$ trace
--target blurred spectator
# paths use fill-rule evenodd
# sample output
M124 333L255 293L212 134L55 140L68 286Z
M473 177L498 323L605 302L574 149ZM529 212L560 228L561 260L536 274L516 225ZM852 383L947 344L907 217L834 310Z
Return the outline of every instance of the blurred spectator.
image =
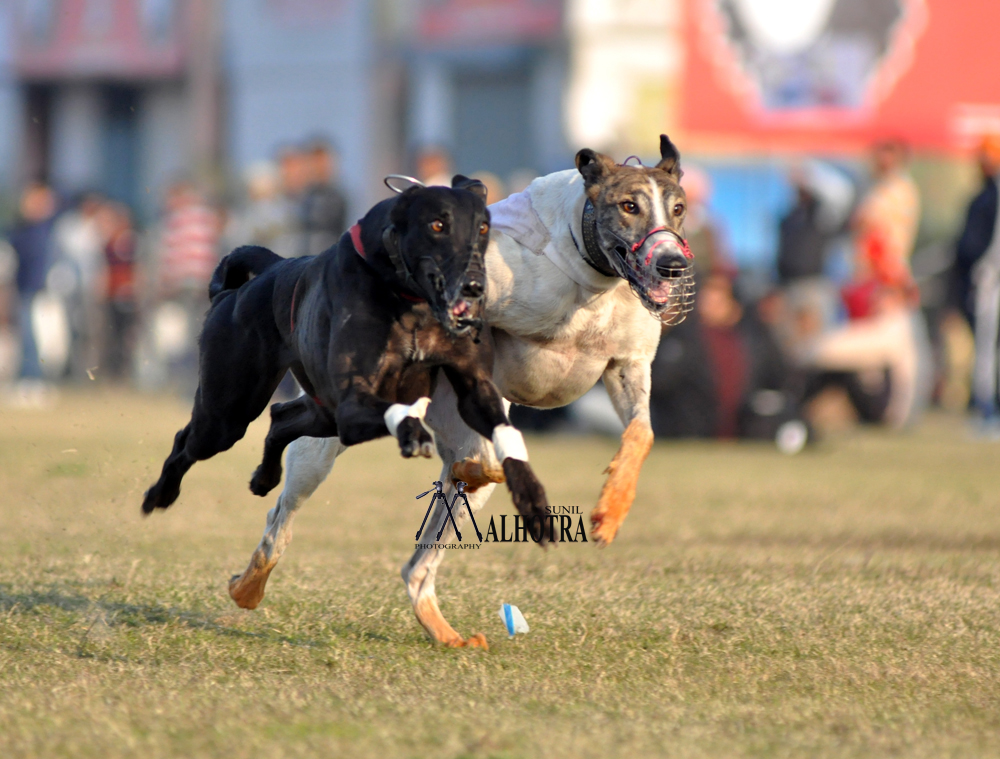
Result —
M347 202L344 193L337 183L338 156L328 141L315 138L303 152L308 182L301 199L300 218L303 240L301 255L317 255L336 243L346 229Z
M912 286L910 262L919 223L920 210L919 197L916 185L906 170L907 149L901 141L891 140L877 144L873 153L873 185L860 203L853 220L856 245L854 282L859 285L879 285L899 288ZM859 298L846 304L853 316L864 316L870 309L862 293L858 291Z
M688 205L684 228L698 275L701 279L718 268L727 265L728 261L721 247L720 236L708 208L712 193L712 186L710 177L698 167L686 165L681 183L686 195Z
M204 199L199 191L189 182L177 182L167 190L165 217L159 255L161 293L169 298L192 292L200 292L207 300L207 286L219 258L217 247L219 238L219 218L216 212Z
M219 259L220 218L193 184L178 181L168 189L157 254L159 273L159 293L161 301L153 321L161 332L180 333L180 337L170 340L174 372L186 385L195 382L197 371L197 339L208 304L208 284ZM184 323L179 327L175 324L180 321Z
M278 152L278 160L281 194L280 198L282 219L281 232L275 241L273 251L284 257L297 257L304 253L302 218L301 209L305 193L311 181L310 159L299 145L287 145Z
M29 185L22 194L19 210L20 218L8 237L17 257L17 288L19 299L19 324L21 339L21 365L19 375L22 380L39 381L43 378L39 357L33 308L35 299L44 289L51 259L52 231L57 205L54 191L44 183L37 182Z
M103 365L104 375L114 380L121 380L130 378L131 359L135 340L135 329L137 317L136 248L136 237L129 208L119 203L104 203L97 212L97 220L101 235L105 241L104 250L106 265L106 328Z
M281 195L280 179L277 167L269 161L262 161L252 165L245 174L246 190L246 203L239 212L231 215L226 231L226 251L242 245L255 244L275 250L279 241L286 232L290 219Z
M803 281L821 278L824 270L824 255L829 233L820 227L820 202L800 173L795 173L792 177L796 192L796 203L786 216L780 221L777 266L779 283L785 286Z
M985 432L995 437L1000 435L1000 399L998 395L998 343L1000 339L1000 240L996 234L998 209L998 171L1000 167L1000 135L991 135L984 139L979 152L979 162L983 178L983 187L969 205L964 228L956 248L956 273L961 307L974 331L975 353L972 394L974 403L982 419Z
M884 422L897 428L913 422L929 400L932 370L926 330L922 317L902 288L880 287L875 291L870 313L822 336L815 343L806 363L818 374L826 378L812 382L809 397L816 395L825 385L838 384L846 388L860 419L865 421Z
M837 294L834 284L825 273L827 254L835 237L844 227L854 196L853 187L847 177L831 167L816 161L809 161L794 167L789 176L796 191L796 204L780 222L777 261L778 279L783 291L783 321L777 327L783 346L792 355L800 355L805 343L832 327L837 310Z
M807 442L809 432L798 407L798 377L785 360L767 322L779 317L772 313L770 295L764 302L769 308L759 313L755 309L745 310L734 295L731 275L725 271L716 271L705 277L699 289L696 309L681 325L666 331L652 366L651 417L656 436L775 439L786 452L796 452Z
M426 185L437 185L450 186L453 174L450 156L445 149L438 147L426 147L419 152L416 161L416 177Z
M65 299L70 328L69 375L79 381L87 376L87 371L99 365L103 299L106 282L105 242L98 219L102 205L102 198L94 193L85 193L77 200L76 204L60 215L54 226L56 261L52 274L65 271L67 284Z
M861 420L882 421L898 428L913 421L929 401L933 373L929 341L909 263L919 221L919 200L914 182L905 172L906 149L900 142L888 141L875 146L873 165L875 182L856 212L853 224L855 239L855 269L852 281L842 291L850 322L821 336L811 345L806 362L820 377L845 386ZM814 383L811 392L815 393L822 384Z

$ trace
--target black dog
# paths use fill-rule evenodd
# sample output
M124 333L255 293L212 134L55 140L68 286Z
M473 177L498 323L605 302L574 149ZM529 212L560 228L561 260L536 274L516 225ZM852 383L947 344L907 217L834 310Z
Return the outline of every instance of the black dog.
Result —
M253 493L263 496L280 482L282 450L298 437L337 437L348 447L393 433L404 457L431 455L432 439L420 420L441 371L455 389L462 419L483 436L494 440L515 505L533 524L543 525L547 504L543 488L528 465L519 434L509 424L500 395L491 378L492 350L488 339L480 341L482 300L486 279L483 257L489 238L489 213L485 206L485 186L458 175L451 187L414 187L373 207L336 245L319 256L286 260L261 247L241 247L221 261L209 286L212 300L200 340L200 379L190 423L178 433L158 481L144 494L143 513L170 506L178 498L182 477L193 464L232 447L264 409L285 372L290 368L306 393L294 401L273 405L263 458L249 485Z

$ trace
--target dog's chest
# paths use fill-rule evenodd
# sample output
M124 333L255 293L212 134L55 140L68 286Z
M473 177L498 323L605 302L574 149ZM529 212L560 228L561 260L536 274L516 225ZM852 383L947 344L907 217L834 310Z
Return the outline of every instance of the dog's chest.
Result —
M431 370L442 362L443 355L451 342L436 320L423 318L415 314L404 314L390 331L384 353L375 374L373 383L376 395L388 401L406 401L410 395L424 391L430 386Z
M571 310L545 330L518 332L494 330L495 350L494 379L507 399L527 405L550 407L565 405L580 397L595 384L612 361L643 359L651 362L658 343L660 327L629 292L623 289L619 292L610 292L588 305Z

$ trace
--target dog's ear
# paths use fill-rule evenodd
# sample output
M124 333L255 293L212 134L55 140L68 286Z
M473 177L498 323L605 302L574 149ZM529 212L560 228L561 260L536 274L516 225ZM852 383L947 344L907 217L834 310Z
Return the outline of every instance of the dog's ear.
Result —
M660 146L661 160L656 166L656 168L663 170L679 181L683 175L680 165L680 154L677 148L666 134L660 134Z
M585 185L588 189L592 186L596 185L609 175L615 165L611 158L585 147L576 154L575 162L578 170L584 179Z
M390 223L399 232L405 233L408 225L408 216L410 209L424 188L417 186L411 186L399 194L397 200L392 206L389 216Z
M384 229L382 237L383 245L391 257L395 257L398 253L398 231L394 225L391 225Z
M487 201L487 189L484 183L477 179L465 177L464 175L456 174L452 180L452 189L460 189L470 191L477 195L486 203Z

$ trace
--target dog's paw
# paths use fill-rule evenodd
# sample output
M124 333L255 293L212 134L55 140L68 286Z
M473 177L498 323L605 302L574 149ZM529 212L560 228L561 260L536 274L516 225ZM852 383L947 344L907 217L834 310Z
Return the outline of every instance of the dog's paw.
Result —
M265 496L279 484L281 479L282 471L280 466L273 471L265 471L263 466L259 466L254 473L249 484L250 489L253 494L259 496Z
M553 529L552 519L549 513L547 497L543 487L528 463L516 459L508 458L503 461L503 468L506 480L513 502L527 525L533 539L544 548L548 542L557 542L557 531Z
M420 420L414 417L406 417L400 422L396 433L402 456L406 458L420 456L431 458L433 454L433 439Z
M142 507L142 511L143 515L149 515L156 509L166 509L178 498L180 490L179 487L168 491L161 482L157 482L145 492Z
M607 507L603 508L599 504L592 512L590 516L591 527L590 534L591 538L598 547L604 547L610 544L614 539L622 523L622 519L615 517Z

